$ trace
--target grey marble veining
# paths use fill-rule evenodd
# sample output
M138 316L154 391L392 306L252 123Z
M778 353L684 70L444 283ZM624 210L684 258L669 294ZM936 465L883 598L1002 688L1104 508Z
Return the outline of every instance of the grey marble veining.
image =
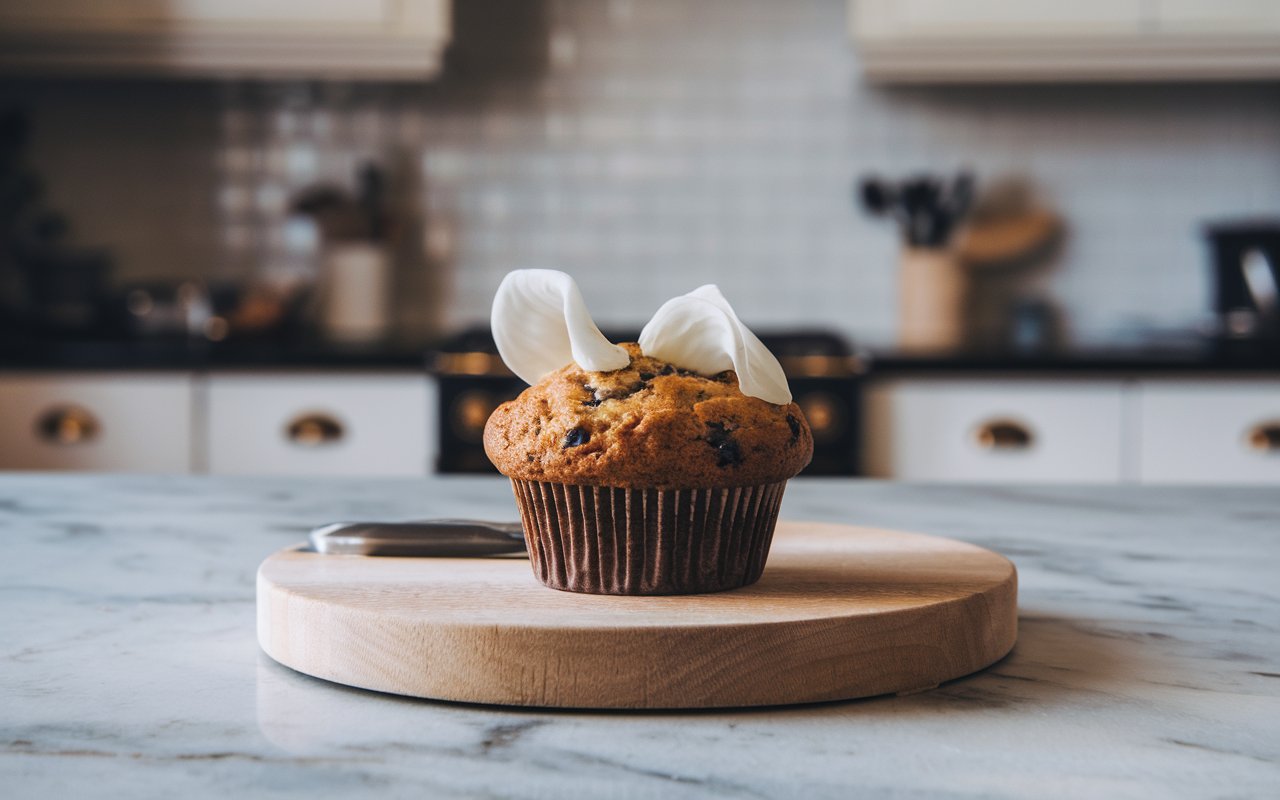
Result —
M999 550L1014 559L1020 572L1020 638L1012 656L979 674L922 694L802 707L703 713L593 713L494 708L411 700L340 687L294 673L259 653L254 634L254 570L263 557L297 540L311 524L338 519L515 515L509 491L501 480L359 481L0 475L0 713L0 793L6 797L361 796L566 798L971 797L1276 797L1280 790L1280 493L1273 489L959 488L831 481L793 481L783 511L785 518L851 522L952 536Z

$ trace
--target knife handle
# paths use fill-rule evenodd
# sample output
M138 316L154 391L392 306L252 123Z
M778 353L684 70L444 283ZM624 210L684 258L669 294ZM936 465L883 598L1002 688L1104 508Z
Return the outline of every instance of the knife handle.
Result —
M318 553L329 555L351 555L417 557L476 557L525 552L525 545L522 528L519 523L500 523L466 520L431 520L425 521L391 523L377 522L339 522L315 528L309 534L310 545Z

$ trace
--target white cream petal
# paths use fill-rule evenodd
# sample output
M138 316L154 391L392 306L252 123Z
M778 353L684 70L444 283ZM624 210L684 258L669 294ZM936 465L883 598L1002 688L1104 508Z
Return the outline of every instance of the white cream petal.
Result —
M610 371L624 368L631 362L626 350L609 342L599 330L589 314L577 285L569 275L556 270L529 269L513 271L504 278L495 295L491 317L492 332L500 357L516 375L530 384L573 361L586 371Z
M742 393L776 404L788 404L792 398L785 375L776 358L740 320L716 286L709 284L666 302L655 314L640 335L639 344L645 354L707 376L729 369L736 371Z

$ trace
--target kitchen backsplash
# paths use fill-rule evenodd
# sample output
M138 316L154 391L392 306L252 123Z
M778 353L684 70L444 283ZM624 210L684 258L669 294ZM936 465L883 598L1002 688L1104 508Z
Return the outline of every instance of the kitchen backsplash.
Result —
M855 177L972 168L980 178L1026 175L1067 220L1070 238L1045 286L1078 341L1110 341L1143 328L1192 326L1208 307L1207 254L1197 231L1200 220L1280 211L1280 89L1275 84L878 88L863 83L847 33L845 0L549 0L469 0L457 3L455 45L443 78L432 86L168 83L12 83L0 85L0 99L31 107L35 131L30 162L47 179L47 202L70 216L79 242L110 245L122 276L245 275L263 263L289 258L282 223L291 194L319 180L351 181L357 165L370 157L393 167L398 201L422 219L402 257L398 318L410 333L482 321L500 276L515 266L550 266L575 274L597 319L611 325L641 324L666 297L708 282L719 282L744 318L758 326L831 325L871 344L892 341L895 319L897 237L889 225L865 218L850 202Z

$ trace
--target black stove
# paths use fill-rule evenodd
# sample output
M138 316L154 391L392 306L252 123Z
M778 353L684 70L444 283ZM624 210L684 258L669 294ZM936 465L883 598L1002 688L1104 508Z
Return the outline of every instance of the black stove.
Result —
M860 380L865 365L846 340L831 332L815 330L764 331L757 334L779 361L786 373L795 402L800 406L810 424L814 440L814 457L801 476L858 475L860 443ZM435 414L440 454L435 468L441 473L497 473L483 452L483 428L491 412L501 403L516 397L527 385L509 371L499 356L488 328L468 329L444 341L431 355L431 365L439 384L439 406ZM606 337L616 342L637 340L638 331L603 331Z

